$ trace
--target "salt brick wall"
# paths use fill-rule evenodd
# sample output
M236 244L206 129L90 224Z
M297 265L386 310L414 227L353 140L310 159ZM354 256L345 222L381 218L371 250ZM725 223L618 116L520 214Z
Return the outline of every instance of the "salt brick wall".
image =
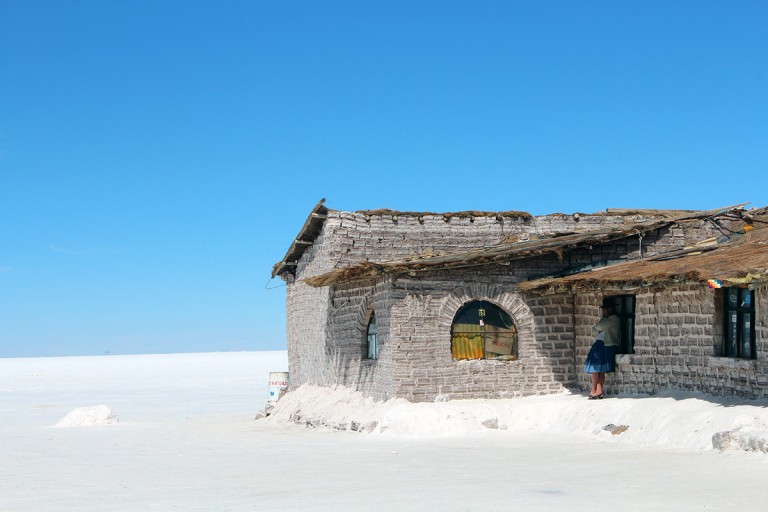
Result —
M301 258L294 277L287 274L287 328L289 365L292 389L306 382L328 386L339 384L352 387L376 398L402 396L415 400L432 400L439 395L454 398L517 396L554 392L580 382L579 367L592 339L589 330L600 298L523 296L513 292L516 282L582 264L639 255L639 239L633 237L602 246L572 251L561 262L554 254L515 262L508 267L480 267L470 270L423 274L420 279L381 279L375 284L312 288L300 280L366 260L389 261L427 252L456 252L495 245L509 235L589 230L650 219L637 216L583 216L577 221L571 216L558 214L531 219L483 217L445 219L441 216L424 216L421 222L414 216L366 215L358 213L330 211L319 236ZM483 361L453 361L450 352L450 322L458 309L466 300L485 299L503 306L522 327L519 362ZM680 248L719 233L706 223L687 223L646 234L642 241L644 255ZM378 361L367 361L363 352L367 315L372 308L377 312L380 352ZM654 389L650 375L638 375L625 389Z
M386 281L375 286L345 286L334 290L330 311L330 325L327 344L333 379L330 385L341 385L359 390L368 396L380 399L385 399L391 397L393 369L393 345L390 341L390 287ZM367 360L367 328L372 310L376 313L378 353L378 360Z
M497 243L510 233L524 232L526 223L522 218L505 218L498 222L495 218L478 217L474 220L454 218L447 222L440 216L425 216L423 223L414 217L399 217L396 223L391 216L367 216L357 213L331 210L315 243L303 254L295 271L295 277L286 274L287 287L286 300L288 355L292 389L306 383L330 386L342 383L352 384L351 376L358 374L356 387L367 390L374 396L381 397L392 388L392 371L385 370L391 357L385 352L391 344L382 343L380 359L377 363L363 361L358 357L359 372L351 369L351 358L363 349L346 352L362 335L357 326L346 323L329 325L340 313L332 302L329 288L311 288L301 280L328 272L334 269L370 259L376 261L396 259L428 251L440 252L473 249ZM383 314L390 306L376 306L381 335L386 339L388 319ZM355 300L349 296L350 302L354 308Z
M646 221L650 217L638 216L582 216L578 221L569 216L556 214L529 219L505 217L498 220L494 217L454 217L447 221L440 215L423 216L421 222L417 217L385 215L368 216L354 212L343 212L331 210L323 226L322 232L311 248L304 253L295 274L297 279L310 277L365 261L386 262L431 252L447 253L471 250L496 245L511 235L536 235L558 232L578 232L609 227L620 227L627 223ZM722 234L709 223L693 221L679 224L672 227L645 234L642 241L644 255L683 247L701 239ZM639 256L640 240L635 236L615 242L623 254L632 258ZM591 251L587 249L575 252L572 257L579 263L604 260L599 245Z
M326 345L330 304L330 290L326 288L313 288L289 275L287 279L286 304L287 323L286 327L290 383L289 390L306 383L329 386L335 381ZM333 253L333 243L327 243L322 233L313 245L303 255L296 270L296 276L307 277L331 271L336 257Z
M329 386L334 382L335 378L331 372L330 358L326 352L326 339L327 321L329 309L329 290L325 288L314 288L302 283L293 283L288 286L286 295L287 309L291 321L287 322L288 357L290 378L289 388L294 389L300 385L306 383Z
M587 215L575 220L572 216L558 214L534 217L530 219L515 217L453 217L447 220L441 215L425 215L420 218L406 215L378 215L368 216L362 213L330 210L323 228L322 243L329 244L314 256L332 259L332 268L344 267L366 260L379 262L396 260L428 252L442 253L466 251L496 245L509 236L522 234L537 235L567 232L580 232L651 220L649 216ZM673 245L683 247L686 238L690 240L705 238L700 235L686 237L682 228L678 228L679 232L662 247ZM644 251L654 252L654 234L648 241L643 243ZM633 252L639 247L639 241L633 237L630 242ZM705 227L706 233L718 233L709 227ZM300 277L310 277L306 274Z
M606 387L608 393L631 393L654 394L669 390L695 391L718 395L730 395L746 398L766 398L768 392L768 314L760 305L766 303L767 286L756 289L756 326L757 360L745 360L722 357L722 318L717 312L720 295L703 285L685 285L638 293L636 297L635 328L635 353L617 356L617 371L607 377ZM599 320L599 311L602 295L594 293L581 293L576 296L576 358L580 368L592 343L591 326ZM589 376L583 373L579 379L579 389L589 390Z
M569 297L549 297L526 301L524 297L492 281L487 283L477 282L467 285L450 282L430 282L427 294L398 293L392 308L393 341L396 345L394 382L396 395L414 401L432 401L439 397L448 399L483 398L499 398L554 393L573 383L573 352L571 328L571 305ZM455 313L464 303L477 299L490 301L500 306L510 314L518 330L519 356L518 361L470 360L456 361L452 359L450 327ZM534 316L534 309L543 314Z
M431 401L440 396L447 398L493 398L552 393L575 384L572 323L572 301L570 296L526 297L512 291L518 278L507 272L490 273L486 270L481 272L452 273L452 280L402 278L383 282L376 286L340 287L333 290L331 322L328 337L331 352L337 357L334 363L335 384L353 387L377 398L404 397L414 401ZM475 299L492 301L511 314L519 333L519 361L454 361L451 352L451 325L456 312L465 303ZM364 337L368 311L375 307L380 336L380 357L378 361L365 360Z

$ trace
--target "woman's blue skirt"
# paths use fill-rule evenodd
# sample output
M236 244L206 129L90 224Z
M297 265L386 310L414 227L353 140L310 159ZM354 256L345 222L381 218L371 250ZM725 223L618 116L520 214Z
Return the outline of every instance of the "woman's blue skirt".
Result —
M615 357L616 347L612 346L606 346L603 341L597 339L592 346L587 356L585 367L585 373L608 372L615 372Z

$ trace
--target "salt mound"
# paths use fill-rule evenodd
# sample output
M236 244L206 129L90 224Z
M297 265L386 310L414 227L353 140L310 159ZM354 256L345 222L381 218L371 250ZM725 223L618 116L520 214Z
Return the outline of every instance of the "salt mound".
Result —
M432 403L412 403L399 397L379 402L346 387L327 388L305 384L280 398L267 420L274 422L292 422L309 426L378 434L424 437L460 435L491 430L528 431L546 430L595 437L607 442L646 444L703 450L720 449L737 449L768 452L768 403L764 401L741 401L695 394L673 393L666 395L609 397L605 400L589 401L582 394L567 392L556 394L512 399L443 401Z
M54 427L84 427L117 424L119 420L108 406L104 405L97 405L99 406L85 407L76 409L70 412L63 418L56 423Z

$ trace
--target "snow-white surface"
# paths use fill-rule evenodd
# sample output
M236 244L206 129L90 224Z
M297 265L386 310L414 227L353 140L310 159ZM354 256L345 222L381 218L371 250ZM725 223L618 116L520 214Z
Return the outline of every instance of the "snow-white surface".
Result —
M589 401L583 395L566 392L555 395L499 400L465 400L431 403L411 403L400 398L379 403L347 388L331 389L306 385L280 399L269 420L291 420L310 425L324 425L335 430L350 430L413 437L455 436L491 429L521 431L546 431L588 436L601 441L705 450L712 449L712 435L718 432L731 431L746 435L768 434L768 402L742 401L681 393L672 393L661 396L625 396ZM607 425L628 426L617 438L607 429Z
M88 407L81 407L70 412L53 426L57 427L87 427L108 425L117 424L119 420L108 406L104 405L99 405Z
M760 434L768 431L768 404L720 401L702 396L622 397L590 402L578 393L495 401L475 400L414 405L402 400L375 402L343 388L332 390L307 386L282 398L271 417L254 422L254 414L266 404L269 372L287 370L285 351L273 352L32 359L0 359L0 512L45 511L387 511L575 511L608 508L626 511L765 510L768 454L711 450L711 434L725 429ZM119 424L51 428L76 410L82 419L96 416L82 409L105 403ZM629 427L616 436L602 428L609 424ZM316 429L285 421L291 416L303 423L329 425Z

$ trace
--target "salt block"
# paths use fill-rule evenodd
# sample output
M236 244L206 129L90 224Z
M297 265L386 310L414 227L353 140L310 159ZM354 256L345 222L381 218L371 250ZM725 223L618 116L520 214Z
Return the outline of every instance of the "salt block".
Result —
M609 432L613 435L618 435L626 431L629 427L628 425L620 425L608 424L603 427L603 430L605 430Z
M105 405L97 405L99 406L85 407L76 409L70 412L53 426L57 427L86 427L108 425L116 424L120 421L110 408Z

